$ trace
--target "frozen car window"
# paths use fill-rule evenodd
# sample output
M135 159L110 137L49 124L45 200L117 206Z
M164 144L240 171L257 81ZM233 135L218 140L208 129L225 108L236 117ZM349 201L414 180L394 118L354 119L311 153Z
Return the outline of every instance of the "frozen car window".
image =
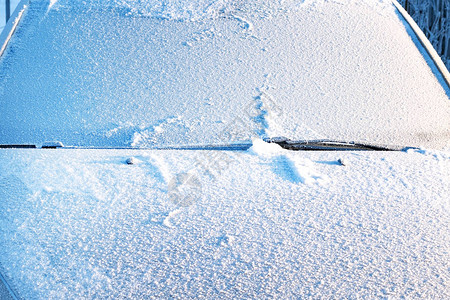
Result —
M35 1L30 2L15 33L0 60L0 144L35 144L57 140L66 145L102 147L152 147L246 142L253 137L285 137L294 140L327 139L411 146L448 147L450 138L450 91L439 80L411 37L407 33L407 28L392 4L385 2L363 1L357 5L350 1L341 3L317 1L284 1L282 5L273 1L150 1L137 4L133 1Z

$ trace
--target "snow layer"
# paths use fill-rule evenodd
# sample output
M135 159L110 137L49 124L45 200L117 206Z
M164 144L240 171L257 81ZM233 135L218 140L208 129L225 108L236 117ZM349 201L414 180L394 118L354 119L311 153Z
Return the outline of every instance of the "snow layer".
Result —
M283 136L297 140L321 138L437 148L450 147L450 90L442 86L407 31L390 1L323 0L319 1L234 1L218 0L126 1L76 1L68 0L52 1L34 0L30 5L19 27L0 62L0 144L30 143L39 145L46 141L61 141L64 145L122 147L155 147L173 145L224 143L246 141L256 138Z
M204 19L209 19L216 18L222 13L233 8L233 3L238 2L234 0L154 0L146 1L124 0L87 0L82 4L92 8L114 7L126 11L127 15L147 17L152 17L163 18L169 20L185 20L196 21ZM79 1L75 0L57 0L60 7L65 5L72 6L79 6Z
M151 150L0 150L0 270L20 297L27 299L112 298L204 298L213 299L234 298L427 298L450 298L450 152L411 149L407 152L289 152L255 140L254 148L246 152ZM302 180L303 176L328 180ZM125 163L131 156L136 163L132 165ZM349 163L341 167L338 158Z

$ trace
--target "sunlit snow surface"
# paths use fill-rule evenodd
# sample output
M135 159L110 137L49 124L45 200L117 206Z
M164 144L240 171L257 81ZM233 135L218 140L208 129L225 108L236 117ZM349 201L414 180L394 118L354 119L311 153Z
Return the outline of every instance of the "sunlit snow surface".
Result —
M253 148L245 152L206 151L78 150L0 150L0 270L20 297L30 299L181 298L202 297L211 298L354 298L399 297L439 299L450 297L450 215L449 211L450 153L430 151L388 152L290 152L257 140ZM347 166L338 165L338 158L346 159ZM132 166L125 163L129 157L134 157Z
M407 152L291 152L255 138L249 151L233 151L34 149L0 149L0 276L0 297L15 293L19 298L32 299L252 298L450 298L450 152L412 149ZM0 61L0 144L61 142L67 145L125 147L153 147L249 141L253 138L284 136L296 139L329 138L398 145L428 145L427 149L449 147L450 93L444 89L408 34L389 1L324 0L316 1L76 1L56 1L32 1Z
M448 95L411 39L393 6L387 1L161 1L32 1L0 62L0 144L30 143L39 145L49 140L77 146L144 147L222 143L248 141L253 137L272 137L283 136L297 140L318 139L351 140L393 145L424 146L435 148L449 147L450 105Z

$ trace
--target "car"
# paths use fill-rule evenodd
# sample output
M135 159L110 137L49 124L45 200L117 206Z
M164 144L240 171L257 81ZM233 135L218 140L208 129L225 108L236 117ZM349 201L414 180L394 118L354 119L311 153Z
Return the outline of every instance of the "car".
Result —
M0 38L0 296L5 299L190 298L450 298L450 74L418 28L397 3L388 0L222 1L206 0L186 1L68 0L50 1L21 1Z

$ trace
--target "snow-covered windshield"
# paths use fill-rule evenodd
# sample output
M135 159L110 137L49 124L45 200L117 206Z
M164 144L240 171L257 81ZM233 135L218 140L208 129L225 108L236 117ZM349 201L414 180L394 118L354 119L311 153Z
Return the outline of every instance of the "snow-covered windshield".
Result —
M442 148L450 146L450 91L439 80L417 46L418 42L408 36L406 23L401 20L391 1L326 1L298 0L276 1L187 0L141 1L115 0L84 1L64 0L33 0L27 7L0 60L0 144L41 144L46 141L60 141L65 145L95 147L160 147L178 145L230 144L248 141L255 137L270 138L282 136L294 140L329 139L383 144Z

